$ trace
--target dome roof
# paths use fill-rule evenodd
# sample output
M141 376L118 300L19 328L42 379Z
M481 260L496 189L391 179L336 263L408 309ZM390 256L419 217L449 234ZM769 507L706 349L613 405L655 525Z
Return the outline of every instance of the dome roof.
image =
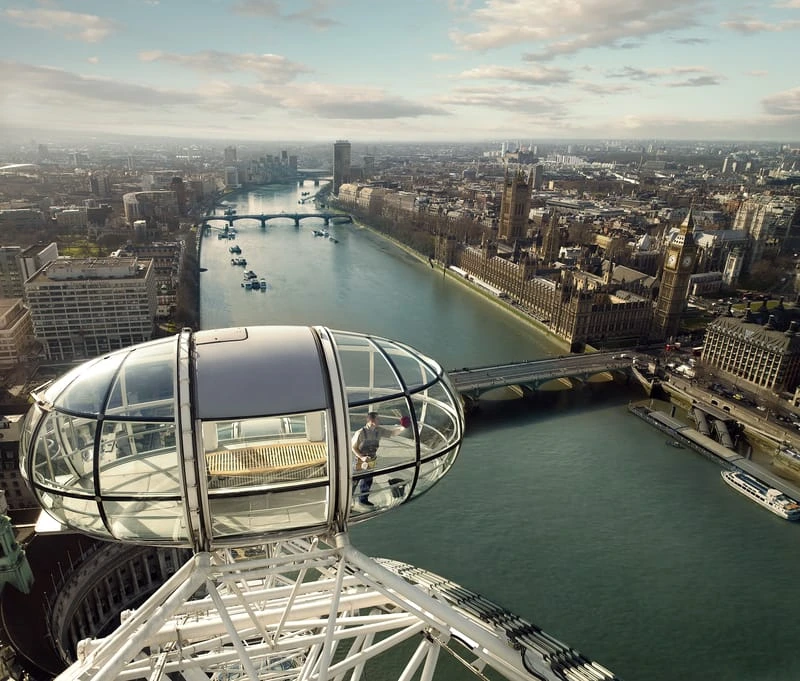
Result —
M101 538L207 550L220 545L245 545L286 535L337 532L354 520L364 519L408 501L431 487L452 466L464 434L461 400L439 365L406 345L381 338L319 327L257 326L182 333L172 337L144 343L91 360L33 393L34 402L22 431L20 468L47 515L60 525ZM377 413L381 448L371 465L354 470L351 446L370 413ZM353 490L368 488L369 506L354 501Z

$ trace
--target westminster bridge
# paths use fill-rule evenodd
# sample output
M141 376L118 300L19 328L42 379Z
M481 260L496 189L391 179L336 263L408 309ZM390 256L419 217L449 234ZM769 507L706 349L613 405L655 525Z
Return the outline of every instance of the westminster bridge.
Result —
M476 403L482 394L498 388L513 386L518 387L525 394L531 394L549 383L558 382L573 387L589 382L593 379L613 378L614 374L630 376L633 356L624 352L596 352L594 353L567 355L559 357L448 371L448 375L453 385L463 397L467 405Z

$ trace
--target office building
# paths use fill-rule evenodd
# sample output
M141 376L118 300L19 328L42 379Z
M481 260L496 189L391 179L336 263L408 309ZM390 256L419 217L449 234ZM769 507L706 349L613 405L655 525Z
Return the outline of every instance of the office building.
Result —
M240 186L240 181L238 169L236 166L226 166L224 169L224 183L226 188L236 188Z
M167 190L132 192L123 195L123 203L126 222L131 226L136 220L151 219L157 222L165 222L178 217L179 213L178 197L175 191Z
M31 349L34 340L33 335L31 318L29 310L25 307L21 298L12 299L6 298L0 298L0 370L13 368L21 361L26 353Z
M92 357L150 339L152 335L157 306L156 282L152 260L141 260L135 258L120 258L62 259L52 262L25 283L26 300L30 309L35 339L41 343L45 356L52 362Z
M719 317L707 327L703 348L702 358L709 368L740 384L746 381L751 387L765 389L777 393L794 390L800 381L800 337L797 321L791 321L785 331L779 329L773 314L764 326L754 319L749 309L743 319L730 316Z
M17 208L13 209L6 209L0 210L0 229L9 228L20 230L31 231L43 227L45 223L45 219L41 210L30 208Z
M224 148L224 162L226 165L235 164L237 161L237 148L234 146L229 146Z
M174 242L157 242L138 244L128 244L111 255L115 257L136 257L141 261L152 260L157 292L157 306L156 317L165 318L175 311L177 304L177 291L181 266L184 255L184 244L180 241Z
M333 184L332 191L334 195L338 195L339 189L342 184L348 184L351 180L351 145L348 141L340 140L335 142L334 146L333 167Z
M792 227L796 220L798 209L794 198L768 195L756 195L743 201L737 212L734 220L733 229L745 231L749 238L750 246L745 269L748 270L765 256L774 256L781 252L786 241L792 237Z
M55 241L45 246L39 244L24 248L17 246L0 246L0 297L15 298L24 296L24 282L45 265L58 257L58 249Z
M536 164L533 168L533 175L532 188L537 191L542 189L544 181L544 166L541 164Z

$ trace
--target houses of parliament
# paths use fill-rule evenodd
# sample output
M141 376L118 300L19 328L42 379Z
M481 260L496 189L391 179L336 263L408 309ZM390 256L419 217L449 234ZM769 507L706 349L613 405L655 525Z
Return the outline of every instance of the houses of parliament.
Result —
M561 245L560 227L554 210L545 214L538 234L530 237L528 230L533 174L506 172L504 179L500 217L496 229L484 236L479 247L460 243L453 236L441 234L436 237L435 257L446 266L454 266L506 293L513 303L537 318L552 331L569 342L573 351L580 351L588 345L601 346L608 344L629 345L672 338L677 334L697 254L693 236L694 222L690 211L680 228L679 235L668 245L660 281L630 268L617 266L610 260L603 261L597 274L587 253L571 268L558 262Z

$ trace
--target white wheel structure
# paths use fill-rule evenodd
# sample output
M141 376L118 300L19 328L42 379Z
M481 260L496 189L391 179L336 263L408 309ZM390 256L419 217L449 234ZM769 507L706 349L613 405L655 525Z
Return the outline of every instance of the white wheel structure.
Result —
M465 430L460 398L439 364L400 342L318 327L245 327L178 334L96 358L36 391L21 437L20 470L44 510L36 531L80 531L102 540L191 549L194 556L136 610L122 612L120 627L105 638L83 638L60 680L281 681L424 681L467 677L575 681L604 681L615 676L521 618L440 576L402 563L370 559L350 545L348 527L414 500L444 477L457 457ZM377 423L380 415L380 448L368 467L354 456L357 430Z
M351 546L345 533L327 541L317 537L280 541L249 549L197 554L143 606L126 614L119 629L106 639L85 640L78 647L78 661L58 677L58 681L131 681L140 679L231 680L265 681L395 679L399 681L468 678L541 679L551 681L603 681L617 678L608 671L514 614L438 575L400 562L370 559Z

